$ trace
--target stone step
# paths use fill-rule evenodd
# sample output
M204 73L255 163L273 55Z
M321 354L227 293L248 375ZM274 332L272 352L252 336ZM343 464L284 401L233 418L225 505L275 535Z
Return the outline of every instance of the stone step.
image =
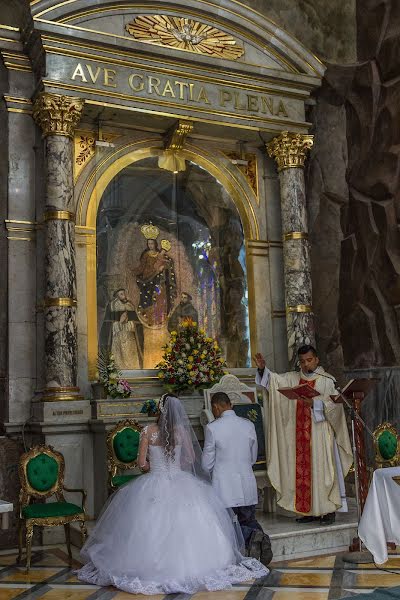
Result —
M337 514L336 523L330 526L322 526L318 524L303 525L297 524L294 517L290 517L273 514L258 514L257 518L263 528L270 536L275 561L301 558L347 551L357 532L357 521L353 510L346 514ZM71 543L80 549L81 539L79 524L74 522L71 527ZM89 535L95 525L95 521L87 521L87 527Z

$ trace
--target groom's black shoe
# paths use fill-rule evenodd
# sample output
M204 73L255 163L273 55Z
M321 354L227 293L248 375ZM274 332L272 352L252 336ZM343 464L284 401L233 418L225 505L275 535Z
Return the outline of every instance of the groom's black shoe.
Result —
M259 530L254 530L251 535L248 546L248 556L252 558L257 558L255 559L260 560L262 550L263 532Z
M268 535L264 533L263 538L261 544L261 550L260 561L264 566L268 566L272 560L273 556L270 539Z
M315 521L320 521L320 517L319 517L308 515L296 519L296 522L302 524L306 524L311 523Z

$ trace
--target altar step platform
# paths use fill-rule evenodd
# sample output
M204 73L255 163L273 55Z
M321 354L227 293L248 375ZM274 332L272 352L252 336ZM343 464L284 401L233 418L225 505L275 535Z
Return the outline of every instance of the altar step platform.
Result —
M357 514L355 502L349 499L349 513L337 513L335 524L328 526L321 526L318 522L304 525L296 523L295 517L274 513L265 513L258 511L257 518L264 530L270 536L274 555L273 562L279 561L317 556L328 554L335 554L343 551L347 551L357 532ZM71 541L76 547L81 547L81 535L78 523L71 523ZM87 526L89 535L95 524L95 521L88 521Z

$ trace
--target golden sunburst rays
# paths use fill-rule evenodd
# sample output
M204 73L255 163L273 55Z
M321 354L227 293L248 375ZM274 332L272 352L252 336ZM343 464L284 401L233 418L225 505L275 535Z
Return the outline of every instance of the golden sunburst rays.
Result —
M162 15L141 15L126 25L126 31L138 41L175 48L181 50L232 60L236 60L244 54L244 50L232 36L210 25L187 18Z

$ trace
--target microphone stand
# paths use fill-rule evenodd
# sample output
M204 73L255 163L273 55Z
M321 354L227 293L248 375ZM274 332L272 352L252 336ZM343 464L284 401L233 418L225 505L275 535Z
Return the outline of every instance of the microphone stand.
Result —
M333 377L318 372L317 374L332 380L334 384L339 396L350 411L351 425L352 446L354 466L357 515L357 524L359 525L361 517L361 509L358 484L359 480L358 469L358 455L355 434L355 421L358 420L362 425L365 431L374 439L373 433L367 425L362 417L355 411L354 407L345 396L341 388ZM343 561L354 564L373 563L374 561L372 554L368 550L362 551L362 542L359 538L359 552L349 552L343 555Z

